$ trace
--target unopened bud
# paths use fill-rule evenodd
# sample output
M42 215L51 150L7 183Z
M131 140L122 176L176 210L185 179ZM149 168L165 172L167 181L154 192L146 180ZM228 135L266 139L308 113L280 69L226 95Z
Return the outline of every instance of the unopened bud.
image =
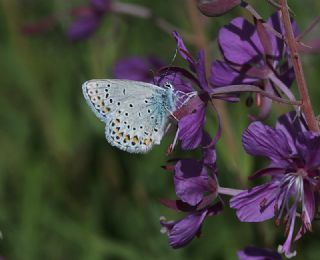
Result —
M241 4L241 0L198 0L197 3L198 8L204 15L209 16L221 16L235 7Z

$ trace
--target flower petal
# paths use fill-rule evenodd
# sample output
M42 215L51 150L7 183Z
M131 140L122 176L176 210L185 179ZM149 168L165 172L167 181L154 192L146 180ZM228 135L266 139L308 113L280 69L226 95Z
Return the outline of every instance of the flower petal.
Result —
M200 50L198 54L198 56L197 60L195 64L195 69L200 85L199 87L205 91L210 93L210 88L207 81L205 63L205 54L203 50Z
M190 66L193 71L195 70L195 61L192 56L189 52L184 43L183 40L178 32L174 31L173 33L173 37L174 37L177 43L178 53L179 51L180 56L188 62Z
M206 169L202 163L198 161L190 159L184 159L186 160L181 160L177 163L175 168L176 170L174 180L176 192L177 196L183 201L193 206L197 205L202 199L205 193L210 191L209 181Z
M201 226L207 214L207 210L204 210L204 211L191 214L179 221L174 222L170 222L160 221L161 225L167 229L167 231L169 238L169 242L170 246L176 249L182 247L186 245L200 232Z
M252 246L248 246L242 251L238 251L237 255L239 260L280 260L282 259L280 254L275 251L268 249L260 248Z
M205 121L205 105L206 104L202 103L195 109L194 113L189 114L180 119L178 123L179 134L178 137L180 141L181 139L181 145L182 149L187 150L191 150L197 148L201 143L203 136L204 129L203 131L203 129Z
M310 170L318 168L320 165L320 137L318 133L310 132L312 131L308 131L306 132L301 132L297 134L297 138L296 145L298 152L301 158L303 158L306 166L305 167Z
M91 0L90 2L93 8L95 8L96 11L104 13L104 12L108 11L111 5L111 0Z
M258 63L262 61L264 51L254 25L249 22L241 17L233 19L229 24L225 26L220 30L218 38L220 47L226 60L232 63L236 64L241 65L249 63Z
M277 192L279 185L276 181L264 184L245 191L233 197L230 201L230 207L236 209L236 213L241 222L261 222L271 218L274 216L274 208L276 200Z
M70 26L68 30L68 36L70 40L75 41L81 40L87 38L93 34L101 23L102 17L98 15L94 12L93 11L79 16Z
M269 36L273 47L273 60L279 62L282 58L285 45L284 41L271 32L269 32ZM280 20L281 11L277 11L271 15L267 22L273 28L278 32L283 35L285 35L285 30L283 25ZM296 22L292 19L291 20L292 27L293 29L294 35L296 38L299 34L299 31Z
M242 140L244 148L247 153L257 156L265 156L271 159L274 167L285 167L290 163L289 158L292 152L288 143L286 136L283 132L269 127L265 125L260 122L252 122L247 129L243 134Z
M241 73L238 71L234 69L226 62L221 61L217 60L217 61L213 62L211 68L211 75L210 82L215 86L219 86L217 87L223 86L239 84L248 83L253 83L259 80L258 78L248 77L245 73Z
M296 114L297 113L293 111L282 115L277 121L275 129L280 130L285 134L285 137L288 142L293 153L297 153L296 146L297 133L302 132L306 132L307 130L305 120L303 115L300 116Z

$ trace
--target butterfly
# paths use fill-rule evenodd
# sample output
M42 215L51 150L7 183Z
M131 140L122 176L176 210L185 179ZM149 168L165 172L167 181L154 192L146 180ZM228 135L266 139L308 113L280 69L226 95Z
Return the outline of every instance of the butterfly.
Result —
M168 127L170 115L173 115L174 111L183 105L194 93L184 93L180 91L175 91L171 83L166 83L162 86L158 86L153 84L142 82L129 80L111 79L95 79L85 82L82 86L83 94L88 104L98 118L106 124L105 129L105 135L108 142L112 145L122 150L132 153L146 153L156 144L160 143Z

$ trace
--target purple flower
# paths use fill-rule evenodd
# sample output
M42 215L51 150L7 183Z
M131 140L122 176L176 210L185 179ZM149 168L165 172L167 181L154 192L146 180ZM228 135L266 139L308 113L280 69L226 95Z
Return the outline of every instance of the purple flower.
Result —
M186 245L196 236L200 235L203 222L207 216L213 216L219 213L222 209L222 203L220 202L213 203L218 194L215 169L215 151L210 149L204 153L204 158L200 161L188 159L179 160L174 167L175 173L174 180L176 193L179 199L177 200L162 200L161 202L166 206L177 211L187 213L186 217L178 221L166 221L163 217L159 220L162 226L162 232L168 234L170 247L179 248ZM208 176L207 167L211 170L211 174Z
M199 51L198 56L195 60L186 47L182 39L178 33L174 31L173 35L176 41L179 54L189 65L191 72L183 69L174 67L169 69L171 73L180 73L181 77L188 79L195 86L199 88L197 96L193 98L193 104L191 101L187 109L182 108L183 114L179 109L174 115L179 119L178 126L178 139L181 141L182 149L187 150L191 150L200 146L200 144L205 142L204 139L207 135L204 129L205 121L206 107L210 99L210 93L212 89L207 80L205 65L205 57L203 51ZM214 139L210 144L214 144L220 136L220 131L218 131ZM192 87L188 85L187 91L192 93Z
M284 253L287 257L294 256L297 252L292 252L291 247L293 240L298 240L305 232L313 230L311 224L314 218L317 205L317 199L319 192L320 141L320 135L307 130L303 117L298 118L294 113L289 113L279 118L275 128L268 127L260 122L252 122L243 135L243 145L245 150L250 154L257 156L264 156L270 159L271 163L268 167L257 172L253 177L262 176L272 176L271 180L266 183L247 190L237 195L231 199L230 204L232 208L236 209L237 215L240 220L244 222L260 222L275 217L278 226L282 221L286 226L286 232L287 238L284 244L279 247L279 252ZM294 239L293 234L297 217L301 220L301 226Z
M146 57L128 57L120 60L115 64L113 74L115 78L133 80L153 83L156 79L154 73L166 64L157 57L151 55Z
M212 72L210 82L216 86L224 86L238 84L255 84L271 94L275 94L275 88L277 96L282 92L291 99L295 98L288 88L292 83L294 76L293 69L288 60L288 51L284 42L281 38L265 28L259 20L253 25L242 17L238 17L231 21L231 23L225 26L220 30L218 38L220 48L225 61L218 60L213 63L211 69ZM285 33L281 25L278 11L271 16L267 22L268 25L281 35ZM272 102L269 98L263 98L261 108L260 118L265 117L270 110ZM296 22L291 22L295 32L297 34Z
M70 26L68 30L68 36L70 40L75 41L82 40L87 38L93 34L98 28L101 24L104 16L109 10L111 5L111 0L91 0L89 7L81 8L77 10L76 14L76 18Z
M280 254L272 250L268 249L260 248L252 246L248 246L242 251L238 251L237 255L239 260L280 260L282 259Z

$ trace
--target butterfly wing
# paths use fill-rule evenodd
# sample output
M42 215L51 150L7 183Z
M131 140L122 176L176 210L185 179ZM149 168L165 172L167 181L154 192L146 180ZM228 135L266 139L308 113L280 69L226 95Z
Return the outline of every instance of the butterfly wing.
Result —
M110 144L119 148L122 150L134 153L144 153L150 150L154 144L159 144L165 132L170 112L174 112L174 108L173 92L167 89L161 88L152 84L142 82L123 80L108 79L106 80L92 80L88 81L83 84L83 93L86 100L96 116L106 124L105 132L106 138Z

